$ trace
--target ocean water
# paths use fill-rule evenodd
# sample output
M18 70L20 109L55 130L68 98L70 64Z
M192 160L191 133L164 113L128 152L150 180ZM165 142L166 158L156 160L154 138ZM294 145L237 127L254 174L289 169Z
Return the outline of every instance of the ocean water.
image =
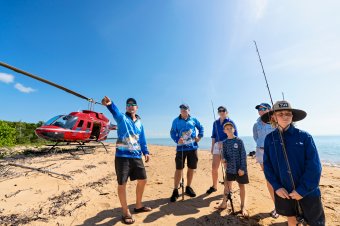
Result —
M313 136L314 140L316 144L321 161L325 164L333 166L340 167L340 136ZM147 140L148 144L160 145L165 146L173 146L175 149L175 143L169 138L149 138ZM255 150L256 146L254 141L251 136L245 136L241 138L245 144L246 152L248 153ZM203 138L199 144L200 150L205 151L209 151L211 147L211 138Z

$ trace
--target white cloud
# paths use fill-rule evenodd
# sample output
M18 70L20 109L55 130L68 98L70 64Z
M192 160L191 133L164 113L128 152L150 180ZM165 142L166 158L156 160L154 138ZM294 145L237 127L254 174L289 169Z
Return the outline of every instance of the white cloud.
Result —
M14 76L9 74L4 73L0 73L0 82L3 82L8 84L13 82L14 80Z
M14 87L21 92L26 93L30 93L36 91L36 90L30 87L26 87L19 83L16 83Z

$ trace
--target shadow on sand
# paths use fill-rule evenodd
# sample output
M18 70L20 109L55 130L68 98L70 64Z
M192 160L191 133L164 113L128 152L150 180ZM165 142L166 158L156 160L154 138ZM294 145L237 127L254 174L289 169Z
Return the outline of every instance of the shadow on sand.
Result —
M150 206L153 210L147 215L143 221L143 223L151 223L164 216L172 214L172 215L179 216L194 214L199 212L199 208L205 207L209 206L212 201L219 199L223 196L220 195L204 199L207 195L204 194L199 196L182 201L178 201L174 203L170 203L168 198L156 199L158 200L145 201L142 203L146 206ZM121 208L112 209L101 211L97 215L85 220L80 226L96 225L100 225L104 226L113 225L121 221ZM132 210L134 207L134 203L133 205L129 205L129 209Z
M208 195L204 194L193 198L186 197L186 200L182 201L178 201L174 203L169 203L169 198L165 198L143 202L144 205L149 206L153 209L145 218L142 222L146 224L155 222L159 219L167 215L182 216L195 214L200 212L200 208L202 208L210 206L211 202L222 199L222 195L208 197ZM261 225L260 221L271 216L267 213L258 213L247 218L242 217L238 212L234 215L225 211L216 210L210 214L202 216L198 218L190 217L176 224L177 226L198 225L254 225L252 226ZM116 208L99 212L96 216L86 219L83 223L77 226L99 225L104 226L114 225L121 221L121 208ZM275 226L286 226L286 223L274 223ZM134 204L129 206L130 211L134 208Z

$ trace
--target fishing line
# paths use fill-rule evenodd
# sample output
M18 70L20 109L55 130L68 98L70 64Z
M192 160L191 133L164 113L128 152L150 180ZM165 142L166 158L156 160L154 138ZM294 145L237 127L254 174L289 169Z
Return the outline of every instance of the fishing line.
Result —
M223 155L222 157L222 152L220 148L219 143L218 144L219 151L220 157L220 162L222 173L223 179L223 183L226 183L229 191L226 195L228 200L230 200L232 211L233 215L235 213L232 199L232 193L231 188L230 188L228 183L225 179L225 177L224 173L225 173L222 161L221 162ZM211 100L213 114L215 122L214 123L218 140L221 142L219 137L217 125L216 118L215 114L213 101ZM214 151L214 146L213 149ZM215 143L217 143L216 141Z
M288 159L285 143L284 144L283 132L278 128L279 126L275 117L275 123L277 127L280 139L282 150L284 155L287 168L291 183L293 187L293 191L294 190L296 189L294 181L292 174L290 165ZM254 42L259 59L261 66L262 70L265 80L267 88L270 98L273 108L273 114L275 114L275 110L273 101L269 86L260 55L257 45L256 41L254 39ZM302 209L298 200L296 200L297 204L298 216L296 216L298 223L305 224L305 221L303 217L303 213ZM272 132L272 137L274 144L275 152L277 153L274 137ZM268 111L267 115L268 114L269 119L271 119ZM284 95L282 92L283 97L284 99Z

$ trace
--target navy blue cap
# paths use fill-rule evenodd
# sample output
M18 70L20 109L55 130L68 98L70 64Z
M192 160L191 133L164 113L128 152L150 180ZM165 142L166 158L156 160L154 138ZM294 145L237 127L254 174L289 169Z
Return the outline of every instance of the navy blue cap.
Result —
M126 102L126 104L130 103L135 104L137 104L136 100L133 98L128 98Z
M255 107L255 109L259 109L261 107L267 108L269 111L271 109L271 105L267 103L262 103L258 105Z

